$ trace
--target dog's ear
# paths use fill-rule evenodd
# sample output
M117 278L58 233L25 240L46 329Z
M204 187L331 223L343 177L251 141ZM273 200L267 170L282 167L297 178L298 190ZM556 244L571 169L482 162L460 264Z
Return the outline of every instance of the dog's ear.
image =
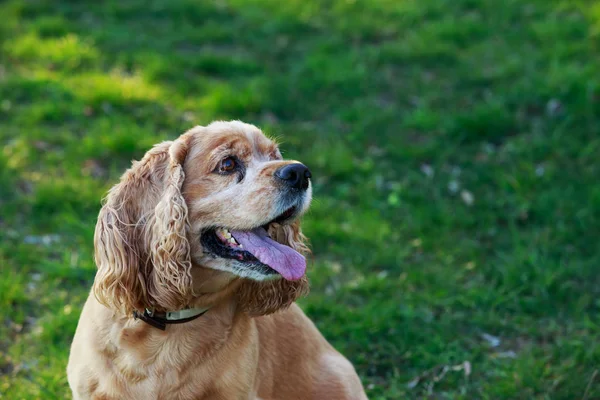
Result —
M302 277L299 281L288 281L282 278L272 281L262 282L258 282L250 280L245 280L239 288L237 293L238 303L242 310L251 316L258 316L267 315L286 308L290 306L296 299L307 294L309 290L309 285L306 277ZM306 238L303 234L300 227L300 223L297 219L292 224L286 225L274 224L270 227L269 232L270 236L278 242L291 247L300 253L306 256L310 254Z
M179 309L185 307L191 298L191 270L190 248L186 233L189 225L187 206L180 190L185 177L183 167L191 136L186 134L175 141L161 143L146 153L142 160L135 163L122 177L120 182L110 190L99 215L94 237L95 259L98 269L93 287L96 298L104 305L115 308L126 314L146 308Z

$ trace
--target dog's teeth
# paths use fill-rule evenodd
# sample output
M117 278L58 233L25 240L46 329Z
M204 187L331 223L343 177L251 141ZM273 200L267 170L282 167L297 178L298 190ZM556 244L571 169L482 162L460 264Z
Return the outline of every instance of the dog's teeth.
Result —
M232 237L229 237L228 239L229 243L233 244L237 244L236 240Z
M239 244L239 248L243 249L243 245L241 244Z
M228 239L230 239L232 237L230 232L226 230L224 232L224 237Z

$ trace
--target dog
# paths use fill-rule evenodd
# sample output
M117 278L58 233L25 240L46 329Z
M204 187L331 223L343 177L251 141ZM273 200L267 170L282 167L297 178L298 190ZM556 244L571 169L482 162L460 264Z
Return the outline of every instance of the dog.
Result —
M367 399L362 384L352 364L331 346L294 301L308 291L308 283L305 274L308 249L298 220L308 208L312 197L311 173L303 163L283 159L277 144L252 125L237 121L219 122L191 129L175 140L157 144L138 162L134 162L108 194L99 214L94 237L97 271L91 292L83 308L71 347L67 375L74 399L118 400L125 399L262 399Z

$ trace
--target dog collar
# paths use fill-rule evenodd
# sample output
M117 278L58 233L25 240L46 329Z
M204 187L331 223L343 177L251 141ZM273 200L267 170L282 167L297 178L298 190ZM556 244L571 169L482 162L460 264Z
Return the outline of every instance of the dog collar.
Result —
M166 330L166 324L179 324L191 321L205 314L209 308L192 308L175 311L170 311L163 313L158 313L151 309L146 308L142 314L136 310L133 311L133 315L135 319L139 319L154 327L162 330Z

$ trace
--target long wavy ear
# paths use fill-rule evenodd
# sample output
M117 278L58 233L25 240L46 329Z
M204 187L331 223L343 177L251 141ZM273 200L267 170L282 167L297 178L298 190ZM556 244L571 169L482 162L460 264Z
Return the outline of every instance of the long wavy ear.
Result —
M282 278L274 281L260 282L245 280L238 290L237 295L238 303L242 310L252 316L260 316L270 314L288 307L298 298L307 294L309 290L308 278L304 277L296 281L288 281ZM310 250L306 243L307 241L300 228L300 223L298 220L289 225L272 224L268 232L272 238L280 243L290 246L295 250L306 256L310 255Z
M188 135L182 135L177 141L158 144L147 153L141 161L137 162L121 177L121 181L110 190L99 215L94 237L95 259L98 269L93 287L93 293L102 304L119 310L127 315L133 311L151 307L159 309L177 309L185 307L191 297L190 248L186 235L189 224L187 206L181 194L181 186L185 177L182 164L187 153Z

